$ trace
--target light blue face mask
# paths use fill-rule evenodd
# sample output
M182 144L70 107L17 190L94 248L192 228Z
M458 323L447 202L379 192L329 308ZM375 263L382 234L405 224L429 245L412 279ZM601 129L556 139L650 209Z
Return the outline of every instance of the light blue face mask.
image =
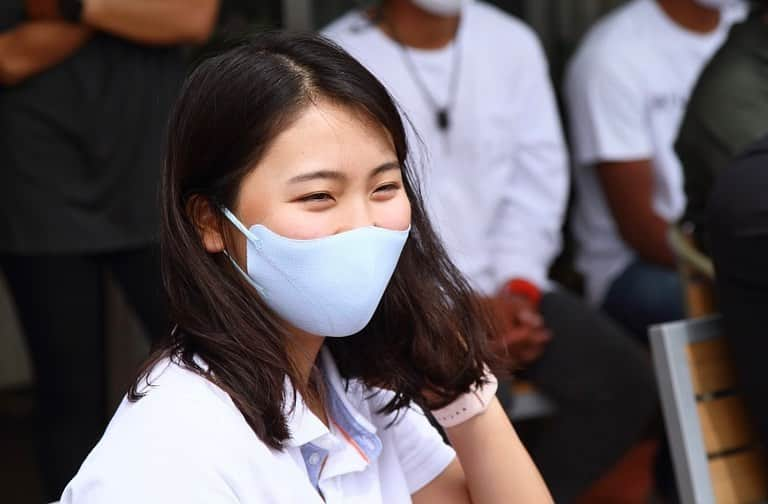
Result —
M411 229L399 231L369 226L317 239L305 240L290 239L277 234L262 225L255 225L248 229L227 209L223 207L222 212L247 239L247 272L243 271L231 257L232 262L254 286L268 306L293 326L318 336L341 337L352 335L363 329L371 319L391 278Z

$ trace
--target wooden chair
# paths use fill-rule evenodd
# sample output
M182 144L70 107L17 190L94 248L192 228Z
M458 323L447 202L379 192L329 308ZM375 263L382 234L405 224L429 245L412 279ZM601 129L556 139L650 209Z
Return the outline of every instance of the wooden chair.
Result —
M677 259L678 269L681 278L688 317L695 318L716 313L716 304L714 292L714 280L715 276L714 269L711 259L699 251L695 246L691 232L679 226L671 226L668 233L668 242Z
M650 328L650 338L654 364L659 384L663 410L682 504L734 504L762 502L768 499L767 468L763 454L759 448L736 384L735 372L719 316L668 323Z

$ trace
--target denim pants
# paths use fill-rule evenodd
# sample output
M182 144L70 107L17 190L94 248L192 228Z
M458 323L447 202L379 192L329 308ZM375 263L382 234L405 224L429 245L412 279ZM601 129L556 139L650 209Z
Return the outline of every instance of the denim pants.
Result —
M678 273L674 270L655 265L636 259L613 281L603 302L602 309L615 320L621 324L642 342L647 342L649 325L678 320L685 318L685 314L682 285Z

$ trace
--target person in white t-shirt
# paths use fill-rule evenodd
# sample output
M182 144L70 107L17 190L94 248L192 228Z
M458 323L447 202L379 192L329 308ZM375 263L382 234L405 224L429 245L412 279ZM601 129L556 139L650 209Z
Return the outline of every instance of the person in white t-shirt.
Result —
M496 8L481 2L434 0L387 0L367 11L351 11L323 31L369 68L387 87L413 125L411 140L424 160L422 176L427 209L451 257L476 290L494 310L500 325L499 337L518 361L527 366L521 374L557 402L558 411L541 430L532 430L523 438L557 502L572 502L628 449L650 420L656 404L655 387L644 350L612 322L548 279L548 269L561 248L561 229L568 189L567 156L545 56L535 35L527 26Z
M674 267L674 258L667 241L667 228L680 217L685 205L681 167L673 149L674 140L691 90L703 66L722 43L731 25L745 11L741 6L719 9L718 4L734 4L732 0L634 0L609 15L589 31L566 71L565 97L569 108L572 143L576 167L576 201L573 219L573 232L578 243L577 264L585 276L589 299L627 327L644 342L649 324L684 318L682 289Z
M175 328L158 346L101 439L63 493L62 504L112 504L423 503L552 503L550 494L495 396L496 380L489 368L504 369L504 363L489 352L490 320L444 252L426 216L411 173L405 131L398 111L384 87L360 64L327 40L312 35L263 32L203 60L187 79L170 119L161 195L161 235L164 281ZM422 411L429 409L452 443L448 447Z

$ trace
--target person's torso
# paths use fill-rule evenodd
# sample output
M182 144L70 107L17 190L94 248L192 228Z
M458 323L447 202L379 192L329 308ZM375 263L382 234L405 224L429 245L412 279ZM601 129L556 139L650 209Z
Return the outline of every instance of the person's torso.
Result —
M665 220L674 221L682 214L685 204L681 166L673 147L691 90L702 68L724 39L732 20L731 15L724 15L719 28L709 34L697 34L678 26L665 14L654 0L636 0L597 25L587 37L578 57L606 58L605 63L615 65L632 78L642 92L642 112L646 131L640 133L650 138L654 184L652 204L654 211ZM601 299L611 279L630 263L634 254L621 237L608 207L593 167L580 166L576 171L576 182L579 192L573 222L575 235L579 243L578 265L587 278L589 297L594 301Z
M703 71L692 94L676 143L676 149L683 165L687 206L684 221L694 223L699 247L709 249L706 214L710 192L718 174L751 144L761 138L768 130L768 24L761 13L756 12L748 20L733 27L725 43L711 60Z
M462 272L477 285L492 283L493 270L487 240L492 231L502 192L510 190L518 147L516 131L525 127L525 118L521 112L526 96L519 91L521 60L534 39L521 23L493 8L478 2L472 2L464 9L457 37L446 47L435 50L405 49L387 36L360 12L349 13L326 29L325 33L339 43L381 80L402 108L409 134L410 163L421 176L422 190L430 218L444 242L450 256ZM450 125L441 130L437 115L440 108L447 108ZM408 129L408 120L414 125Z
M77 251L89 243L93 250L108 249L113 241L152 241L157 218L156 197L160 172L164 125L183 74L181 48L143 46L98 32L82 47L62 62L16 85L0 89L0 201L0 226L8 239L4 246L12 251L31 253ZM11 29L23 20L23 10L6 8L1 29Z
M216 495L225 488L231 502L243 504L285 503L366 504L410 503L411 499L406 475L401 464L395 430L391 428L395 416L376 413L388 397L373 393L355 381L333 389L345 392L344 407L329 406L330 429L325 429L299 398L293 411L289 394L285 408L292 436L280 451L269 448L257 437L227 393L206 379L166 358L155 366L142 390L146 394L137 402L123 401L101 440L88 457L63 494L62 503L90 502L93 486L103 488L102 498L119 490L127 478L142 478L140 494L160 498L173 490L169 482L178 479L174 474L156 474L154 464L166 466L165 471L184 471L191 455L198 462L192 462L197 479L187 484L200 495ZM355 422L368 424L367 430Z

